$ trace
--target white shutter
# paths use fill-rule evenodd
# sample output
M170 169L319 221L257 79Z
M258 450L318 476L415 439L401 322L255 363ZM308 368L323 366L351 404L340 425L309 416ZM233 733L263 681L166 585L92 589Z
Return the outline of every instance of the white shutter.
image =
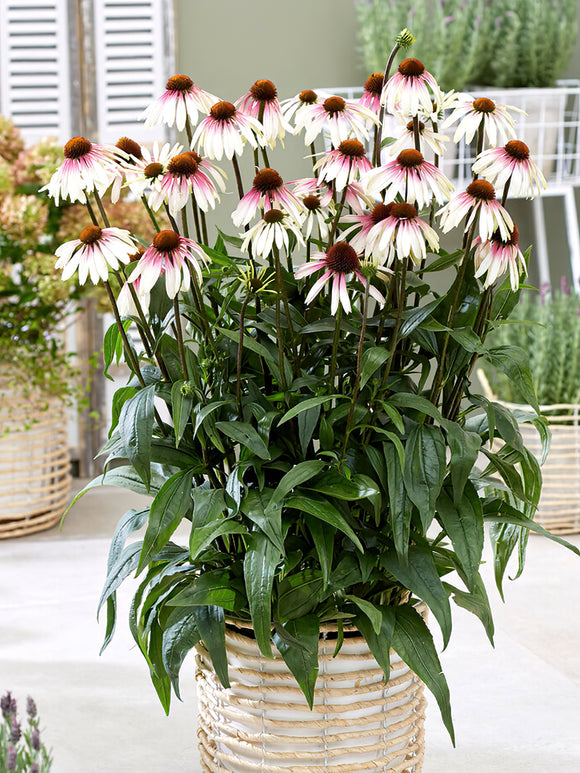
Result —
M169 34L166 25L170 22L165 17L166 0L94 0L97 100L99 138L100 142L115 142L122 136L128 136L137 141L151 141L165 138L166 134L164 127L145 129L140 117L149 103L163 93L168 76L166 62L166 40Z
M9 116L22 131L23 136L28 143L33 143L46 136L56 136L63 144L71 137L71 119L67 1L63 0L0 0L0 106L2 114Z

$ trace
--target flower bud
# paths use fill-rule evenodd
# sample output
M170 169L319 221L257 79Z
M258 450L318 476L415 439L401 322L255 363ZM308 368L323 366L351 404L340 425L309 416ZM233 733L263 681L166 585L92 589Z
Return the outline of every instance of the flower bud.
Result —
M17 753L14 745L10 744L7 752L5 766L6 764L6 771L13 771L17 770Z
M414 35L405 27L395 38L395 44L402 48L409 48L414 43L416 39Z
M10 733L10 741L15 744L21 739L22 733L20 724L14 716L12 723Z
M27 713L30 718L34 718L37 714L37 707L35 702L31 696L27 696Z

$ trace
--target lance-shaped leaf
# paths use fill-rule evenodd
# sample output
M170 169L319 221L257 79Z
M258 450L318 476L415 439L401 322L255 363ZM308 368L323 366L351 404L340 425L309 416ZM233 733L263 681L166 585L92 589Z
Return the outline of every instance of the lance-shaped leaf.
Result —
M177 608L170 613L164 628L162 638L162 661L165 669L171 680L176 696L180 699L179 682L179 675L182 664L187 654L199 641L201 637L197 627L196 616L189 608Z
M143 546L138 571L139 573L167 543L180 522L185 518L190 517L193 509L192 492L193 470L185 470L177 473L167 480L151 504L149 520L143 542Z
M437 426L420 424L411 429L406 446L404 477L405 486L408 496L418 509L423 527L426 532L434 516L436 501L442 486L446 470L446 447L441 430Z
M190 558L194 563L207 547L216 539L221 536L225 536L233 534L246 534L247 530L242 524L232 519L228 518L217 521L213 521L205 525L192 529L190 540Z
M308 615L298 619L288 621L282 627L288 635L283 637L277 631L274 635L273 640L288 667L296 679L311 709L314 699L314 689L318 674L318 658L319 624L318 618L314 615Z
M392 353L389 349L379 346L375 346L365 350L362 357L361 364L360 389L363 389L369 380L375 373L390 357Z
M215 422L215 427L221 432L235 441L246 447L255 454L262 459L267 460L271 458L268 448L254 427L250 424L244 422L234 421L229 422L223 421Z
M281 558L280 550L261 532L254 532L250 537L244 561L244 577L247 596L256 640L261 651L266 657L272 658L270 639L271 631L271 614L272 592L276 568Z
M394 444L390 443L383 443L383 449L387 473L391 528L395 547L398 555L403 562L407 563L412 506L406 495L403 478L401 461Z
M444 420L442 424L447 434L447 438L451 452L450 466L453 489L453 497L456 504L461 501L464 488L472 471L481 447L481 437L475 433L466 431L456 422Z
M133 397L124 403L119 419L118 427L121 439L123 443L126 455L149 492L151 477L151 447L154 419L154 397L155 385L153 384L142 389Z
M223 687L230 688L227 657L225 643L225 625L224 610L218 606L208 606L206 607L195 607L192 611L200 637L209 653L215 671Z
M437 510L439 519L452 542L458 559L465 573L468 586L471 590L475 586L479 572L484 542L483 513L481 501L474 486L470 483L465 486L463 495L460 502L456 506L446 491L442 490L437 501Z
M347 522L335 506L323 497L296 493L287 498L286 503L286 507L293 508L307 513L312 516L328 523L347 535L350 539L361 552L364 552L361 542Z
M392 644L393 648L407 665L423 680L436 699L445 725L454 745L455 737L451 713L449 689L435 648L431 634L419 612L410 605L383 608L386 614L395 620Z
M406 588L427 603L441 627L445 648L449 640L452 625L449 598L439 576L431 551L427 545L414 545L409 548L409 559L407 564L401 561L395 551L388 551L384 553L381 559L382 566L389 572Z
M336 399L344 398L344 395L336 394L310 398L301 401L296 405L285 413L281 419L278 425L279 426L294 418L304 411L308 410L317 406L319 406Z
M218 606L230 610L234 609L236 600L236 592L232 586L231 576L227 570L222 569L207 571L195 578L193 582L166 602L168 606L190 607L201 606Z
M293 620L309 614L317 605L320 601L322 596L323 580L322 573L318 570L309 568L287 576L278 584L278 616L283 620Z
M355 621L357 628L363 635L373 656L384 672L387 682L390 677L390 653L395 623L394 618L390 615L385 613L385 607L378 608L381 618L380 630L378 634L367 615L357 615Z
M271 506L281 502L290 491L301 484L309 480L319 473L324 467L326 463L321 460L308 460L297 464L284 475L273 493L269 505Z
M174 383L171 390L171 402L173 410L173 416L175 439L175 446L178 447L183 436L184 431L191 416L191 412L193 403L193 395L184 390L185 381L181 380Z

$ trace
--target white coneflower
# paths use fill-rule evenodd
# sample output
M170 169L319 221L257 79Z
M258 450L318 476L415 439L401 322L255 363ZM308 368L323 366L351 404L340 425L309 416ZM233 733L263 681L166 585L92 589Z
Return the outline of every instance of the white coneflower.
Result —
M458 143L463 136L466 143L470 143L481 125L490 145L494 147L498 144L498 140L504 142L508 139L515 138L514 121L508 110L524 112L516 108L497 104L492 100L486 97L474 98L468 94L457 95L456 105L453 111L444 121L441 128L444 129L458 122L458 125L453 138L454 143Z
M224 155L231 160L234 154L241 155L246 141L254 148L265 143L262 126L258 120L240 111L231 102L221 101L213 105L208 116L198 126L192 138L191 150L203 148L203 154L212 159L220 160Z
M369 194L376 197L384 191L384 201L393 200L399 193L406 201L416 202L419 208L426 206L434 198L439 203L443 203L449 196L455 187L438 168L425 160L420 152L414 149L405 149L399 153L395 159L367 174L363 182Z
M360 104L378 114L380 110L380 103L384 82L384 74L381 72L373 72L367 79L364 86L363 93L359 100Z
M519 232L515 224L511 233L505 240L498 231L494 232L489 240L481 240L478 236L475 241L477 245L474 252L475 277L481 277L485 274L484 288L488 288L500 277L509 271L510 283L513 291L518 290L521 274L526 274L527 269L524 257L519 247Z
M129 286L129 280L123 284L117 299L117 306L121 317L139 317L139 310L135 302ZM142 310L148 310L150 303L150 291L144 292L141 286L141 279L139 277L132 283L140 305Z
M442 100L441 91L435 79L425 68L422 62L413 58L407 58L401 62L396 73L389 78L383 89L381 100L389 113L402 115L408 117L415 116L421 112L428 115L436 111ZM435 102L435 110L432 103Z
M431 125L427 124L422 121L418 121L418 131L423 154L425 150L424 145L427 145L436 156L443 156L445 152L444 142L448 141L450 138L434 131ZM386 152L390 155L396 155L403 149L415 147L415 134L413 121L409 121L404 125L404 129L401 135L391 144L385 148Z
M121 162L127 186L135 196L140 197L145 193L151 190L158 190L164 173L171 158L180 154L183 150L183 146L177 143L172 146L169 142L161 145L155 140L150 151L145 145L141 147L142 158L138 159L133 156L130 161Z
M321 199L317 194L311 194L306 196L302 197L302 204L306 213L306 218L302 226L306 239L310 238L315 225L318 225L318 234L320 239L326 239L329 232L327 220L329 215L328 208L323 206Z
M155 237L152 244L145 250L128 282L135 283L140 279L140 293L150 292L160 277L164 275L167 295L172 299L181 291L187 291L191 284L191 276L190 269L193 269L199 283L203 282L201 268L207 261L206 255L201 247L194 241L182 236L171 230L162 230Z
M542 188L546 188L546 181L538 165L531 159L528 145L518 140L511 140L503 147L493 148L483 152L478 156L472 168L475 173L481 175L492 183L497 189L503 186L509 181L510 185L509 189L511 194L515 196L524 196L528 198L534 198L535 193L540 194Z
M388 251L379 252L376 248L378 240L376 237L371 245L368 239L369 234L374 227L382 223L389 217L393 204L392 202L387 204L379 203L374 206L370 212L362 212L357 214L345 215L341 218L341 222L346 223L354 223L343 231L340 236L345 239L353 234L348 243L353 247L358 254L364 253L366 258L371 258L378 264L384 264L387 258Z
M157 124L164 124L170 127L175 125L179 131L184 130L188 116L193 125L197 124L199 112L208 114L213 104L217 103L219 98L199 88L187 75L177 74L167 80L165 92L156 100L147 107L142 116L145 121L145 126L150 127Z
M275 86L271 80L261 79L255 82L245 96L236 101L235 105L244 113L260 121L263 128L264 141L273 149L278 139L283 140L286 132L293 134L293 130L283 114Z
M319 180L329 182L334 181L336 191L342 191L348 183L358 179L372 168L371 162L367 159L364 146L358 140L350 139L340 143L338 147L325 154L313 167L318 171Z
M495 231L499 230L502 239L508 240L514 226L511 216L495 197L495 190L489 181L478 179L468 185L466 191L456 195L438 212L441 222L442 231L446 233L460 224L464 217L469 216L464 229L469 230L475 219L479 214L479 236L484 241L490 239Z
M384 256L384 265L390 266L395 257L401 259L409 258L417 265L426 259L427 245L435 253L439 247L438 233L419 217L417 211L412 205L402 202L397 202L390 205L390 210L386 218L382 219L371 228L367 236L367 243L364 254Z
M321 98L326 98L327 95L322 96L322 95L310 89L307 89L302 91L294 97L282 101L281 108L285 118L289 120L296 114L314 104L320 101Z
M356 102L345 100L339 96L330 96L322 102L313 104L298 112L296 116L296 132L305 129L304 143L309 146L323 130L328 130L332 144L335 148L343 141L353 137L362 142L368 141L369 135L367 127L370 123L378 124L378 119L373 111Z
M84 137L74 137L64 145L64 161L52 176L48 184L39 190L47 190L48 194L58 207L60 199L67 199L71 202L86 203L86 194L96 190L99 194L103 194L116 177L116 160L123 151L109 145L99 145L92 143Z
M90 278L93 284L98 284L100 280L107 281L110 269L118 270L121 264L126 264L130 262L131 255L135 254L136 242L128 231L112 227L102 229L94 224L82 230L79 238L62 244L55 252L57 259L55 268L62 269L62 279L67 280L78 270L78 282L82 285Z
M149 204L153 210L158 210L164 202L167 203L171 215L175 217L179 211L184 208L191 194L201 210L206 213L209 208L215 208L216 201L219 201L219 196L214 183L202 170L194 152L190 151L173 157L169 162L157 189L152 192L149 198ZM222 180L222 192L225 188Z
M300 222L303 215L303 209L299 200L284 183L282 178L275 169L266 168L258 171L253 180L253 185L249 192L245 194L232 214L232 219L236 227L247 225L252 219L261 206L266 211L274 208L286 210L296 221Z
M270 209L264 213L263 217L255 225L242 235L244 238L240 250L247 251L251 243L254 254L265 259L271 255L274 244L280 250L289 248L289 232L293 233L298 243L304 246L304 241L298 225L295 220L278 209Z
M355 250L346 242L337 242L325 253L320 252L313 255L311 261L300 266L294 272L295 277L299 279L309 276L318 271L323 271L322 276L314 283L305 300L305 304L310 304L332 279L331 300L331 314L336 314L339 303L347 314L351 311L351 304L347 288L347 276L355 275L366 289L367 281L361 272L361 263ZM385 300L382 294L371 284L369 288L369 293L379 304L383 305Z

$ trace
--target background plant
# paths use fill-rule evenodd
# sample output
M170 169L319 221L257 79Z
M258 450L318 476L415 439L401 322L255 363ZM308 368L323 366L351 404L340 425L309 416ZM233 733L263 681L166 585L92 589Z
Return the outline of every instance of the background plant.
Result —
M524 292L508 323L501 325L490 334L490 341L499 346L517 346L528 353L532 378L539 402L544 405L565 403L574 404L580 400L580 300L563 279L560 290L543 289L539 294L532 291ZM494 392L503 400L516 403L521 400L521 395L510 380L485 363L484 370Z
M399 29L406 26L415 31L418 39L431 41L428 50L422 55L429 70L439 73L439 80L444 88L460 90L471 84L501 87L554 86L569 60L576 37L576 0L472 0L429 0L423 3L412 0L359 0L356 4L360 40L364 65L370 71L382 71L385 54Z
M49 773L52 766L52 757L40 736L40 721L35 702L31 697L27 697L26 712L26 725L19 719L17 702L9 691L0 698L0 773Z

